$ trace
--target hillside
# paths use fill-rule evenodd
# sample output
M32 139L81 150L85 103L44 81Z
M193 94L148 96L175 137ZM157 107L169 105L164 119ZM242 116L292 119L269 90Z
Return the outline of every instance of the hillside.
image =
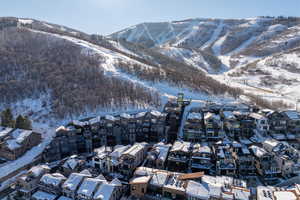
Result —
M258 17L246 19L190 19L181 21L148 23L139 24L109 35L108 37L118 41L124 40L148 47L176 60L199 69L215 79L229 86L237 87L248 93L254 93L265 97L285 100L289 99L288 103L294 103L296 99L300 98L299 94L296 89L299 85L299 73L298 68L299 62L298 55L300 44L300 18L292 17Z
M119 111L129 109L141 109L161 106L161 102L165 101L167 97L171 97L182 91L186 92L189 97L204 99L211 95L222 95L237 96L240 91L220 83L199 70L187 64L175 60L156 51L129 43L118 43L97 35L90 35L65 27L30 19L0 18L0 54L1 58L0 63L0 100L2 107L12 106L16 112L24 112L32 116L36 119L42 119L57 118L62 119L94 114L107 111ZM135 52L138 48L140 55Z

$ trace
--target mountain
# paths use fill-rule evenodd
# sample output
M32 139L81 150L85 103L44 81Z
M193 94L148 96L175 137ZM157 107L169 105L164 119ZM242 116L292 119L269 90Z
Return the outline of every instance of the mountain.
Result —
M120 42L97 35L90 35L67 27L31 19L23 19L11 17L0 18L0 75L0 109L9 106L13 108L15 112L21 112L32 116L33 120L45 121L51 118L63 119L70 118L77 118L107 111L117 111L160 107L167 98L172 97L183 91L190 97L206 100L210 95L224 95L237 97L241 91L218 81L193 66L164 55L159 51L136 44L124 41Z
M266 97L284 100L289 99L288 103L294 103L300 96L296 89L299 85L300 78L299 69L300 25L300 18L294 17L255 17L257 18L239 19L191 19L180 21L149 23L138 24L107 36L117 41L123 41L123 40L145 46L161 53L171 58L201 70L206 73L211 77L230 86L238 87L247 93L254 93Z

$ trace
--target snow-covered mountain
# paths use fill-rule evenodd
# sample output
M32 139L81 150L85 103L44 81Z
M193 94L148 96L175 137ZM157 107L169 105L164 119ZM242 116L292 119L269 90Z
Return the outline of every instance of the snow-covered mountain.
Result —
M43 122L51 118L58 118L65 119L85 117L103 112L142 109L160 107L167 98L176 96L178 92L184 92L188 97L200 100L205 100L213 95L237 96L240 91L220 83L202 71L192 66L163 55L158 51L124 41L118 42L96 35L90 35L66 27L30 19L6 18L0 18L0 54L1 58L0 63L0 109L9 106L13 108L15 112L31 115L33 119Z
M181 21L148 23L144 23L136 25L107 36L118 41L124 40L142 45L156 50L165 55L204 71L217 80L231 86L239 87L244 91L252 93L256 93L265 97L285 100L290 99L290 103L294 103L300 96L296 89L299 85L299 79L300 75L298 70L299 60L300 36L300 18L292 17L255 17L257 18L239 19L190 19ZM276 91L271 93L265 91Z

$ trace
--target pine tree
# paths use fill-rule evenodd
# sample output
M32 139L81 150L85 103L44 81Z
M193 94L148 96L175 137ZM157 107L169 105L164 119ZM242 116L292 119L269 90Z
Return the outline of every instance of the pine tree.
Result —
M1 125L6 127L10 127L14 128L15 123L13 115L10 109L8 107L6 110L2 111L1 116Z
M24 125L23 129L30 130L32 130L32 123L30 119L26 116L24 118Z
M25 126L25 119L22 115L18 115L18 117L16 119L15 128L24 129L26 128L24 128Z

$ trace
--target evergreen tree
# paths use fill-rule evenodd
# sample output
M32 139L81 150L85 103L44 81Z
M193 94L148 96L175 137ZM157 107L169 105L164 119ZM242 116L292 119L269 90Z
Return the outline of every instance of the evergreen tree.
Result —
M23 129L30 130L32 129L32 123L30 119L26 116L24 118L24 125Z
M25 119L22 115L18 115L18 117L16 119L15 128L24 129L26 128L24 128L25 126Z
M1 116L1 125L6 127L10 127L14 128L15 123L13 115L10 109L8 107L6 110L2 111Z

